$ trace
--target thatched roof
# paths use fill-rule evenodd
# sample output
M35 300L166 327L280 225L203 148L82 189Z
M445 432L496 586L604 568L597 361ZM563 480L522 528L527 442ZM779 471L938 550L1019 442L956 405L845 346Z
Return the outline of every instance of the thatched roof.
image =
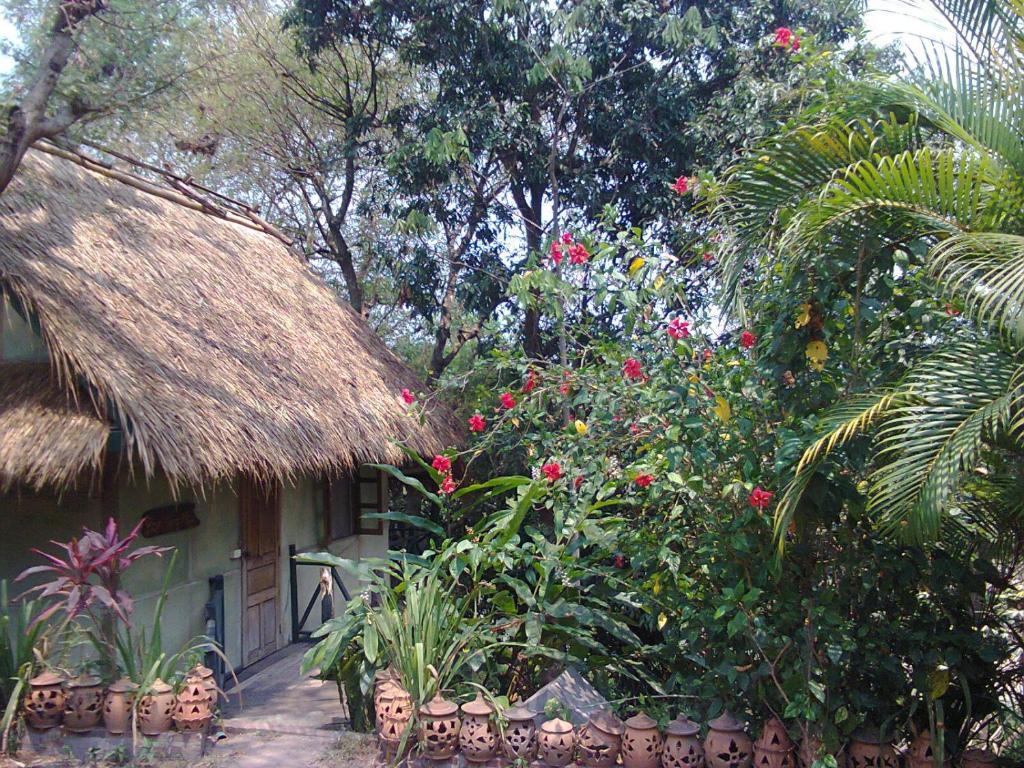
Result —
M242 224L221 220L80 167L71 161L33 150L0 200L0 280L37 316L60 382L86 384L87 397L91 414L57 401L52 387L16 404L16 390L3 386L4 417L19 427L9 446L0 445L0 469L57 481L86 455L96 464L98 447L97 419L121 426L129 457L151 474L159 468L173 479L199 482L244 472L278 477L351 466L362 461L403 461L396 439L425 454L459 439L447 409L433 407L423 420L400 400L401 388L424 388L363 321L278 240ZM9 453L26 445L34 423L36 444L32 457L8 458ZM59 415L66 419L57 433L50 429ZM69 438L72 427L82 429L78 439ZM2 430L1 443L13 432Z

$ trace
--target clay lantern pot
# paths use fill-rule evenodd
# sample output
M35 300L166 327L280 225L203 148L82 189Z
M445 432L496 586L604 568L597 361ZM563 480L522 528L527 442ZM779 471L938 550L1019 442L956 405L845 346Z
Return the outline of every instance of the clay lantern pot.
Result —
M420 741L423 747L425 758L432 760L446 760L455 755L458 748L460 723L458 715L458 707L455 703L445 700L438 692L432 701L420 708Z
M661 758L662 768L705 768L705 758L704 749L699 737L700 726L683 715L679 716L667 725L664 745Z
M910 768L933 768L934 764L934 752L932 735L930 731L926 730L920 733L911 743L909 752L908 761ZM942 762L943 768L948 768L950 761L947 755Z
M766 722L761 734L754 746L754 768L796 768L796 759L794 745L789 737L784 725L776 716Z
M961 764L962 768L995 768L997 757L993 752L983 749L969 749L964 752L961 757Z
M708 724L708 733L704 743L706 764L711 768L751 768L753 760L751 739L747 734L743 723L727 711Z
M537 749L537 732L533 712L523 706L516 706L505 710L502 714L507 723L502 740L502 751L505 757L511 761L521 758L529 762L535 758Z
M132 705L137 687L132 681L122 678L109 686L104 700L103 715L103 721L108 732L115 735L120 735L131 729Z
M610 712L604 711L591 716L586 723L580 728L577 739L580 763L591 768L609 768L616 765L621 749L624 724Z
M413 710L412 698L410 694L395 683L388 693L382 700L382 719L379 723L379 734L381 739L396 750L411 721Z
M657 722L641 711L636 715L626 720L621 749L622 763L625 768L657 768L663 745L663 740L658 728Z
M44 672L29 681L30 689L24 701L25 718L31 727L40 730L47 730L59 725L62 719L66 700L64 688L64 678L52 672Z
M562 768L572 762L574 753L575 737L572 724L558 718L554 718L543 723L538 733L538 755L543 764L552 768Z
M461 707L463 717L459 735L460 749L466 761L470 763L485 763L497 755L498 742L496 729L490 720L495 708L483 698L482 694L478 691L475 699Z
M66 730L76 733L86 733L99 724L103 713L103 703L104 695L103 686L99 678L91 676L84 676L68 682L68 691L65 703L63 722Z
M207 693L211 708L216 706L218 695L218 689L215 678L214 671L201 664L198 664L190 670L187 677L192 678L197 678L202 682L204 689Z
M139 723L139 728L142 734L148 736L155 736L168 731L171 727L177 703L173 688L158 677L150 687L148 692L142 696L137 707Z
M205 687L202 679L198 677L189 677L176 698L177 702L173 717L173 721L178 731L185 733L195 733L204 731L212 719L212 709L209 694Z
M877 731L872 729L863 729L854 733L846 751L846 762L847 768L898 768L899 762L897 754L891 742L883 741Z

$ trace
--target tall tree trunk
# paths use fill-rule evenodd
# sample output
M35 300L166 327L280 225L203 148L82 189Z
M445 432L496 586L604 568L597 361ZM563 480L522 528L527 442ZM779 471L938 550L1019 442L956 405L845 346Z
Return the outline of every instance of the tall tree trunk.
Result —
M513 189L513 196L517 204L524 226L528 253L540 252L542 246L543 232L542 219L544 185L536 184L529 190L530 196L528 201L524 193L516 194ZM540 357L540 312L538 308L526 308L523 324L523 349L527 357L532 358Z
M52 116L47 116L49 101L76 45L74 34L76 24L104 9L103 0L68 0L59 6L48 41L36 70L30 81L23 99L8 110L5 135L0 140L0 195L7 188L29 147L39 139L57 136L89 111L84 105L72 105Z

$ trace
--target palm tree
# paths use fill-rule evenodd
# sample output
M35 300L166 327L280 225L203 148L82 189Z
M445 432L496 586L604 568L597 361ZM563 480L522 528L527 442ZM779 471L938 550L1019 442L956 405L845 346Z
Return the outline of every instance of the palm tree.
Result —
M742 317L746 311L742 287L755 263L763 279L797 286L809 262L849 277L857 297L888 276L913 278L962 314L952 330L927 339L928 355L886 386L843 400L822 419L822 437L805 451L777 508L776 529L780 544L807 488L828 462L840 459L845 445L869 431L875 435L866 507L883 531L914 543L957 535L965 541L994 540L1020 522L1024 480L1018 468L1024 452L1024 48L1024 3L1020 0L934 0L960 37L955 48L935 48L909 75L899 79L879 77L853 84L813 114L825 117L785 130L740 161L710 193L712 213L731 236L731 246L720 261L727 304Z

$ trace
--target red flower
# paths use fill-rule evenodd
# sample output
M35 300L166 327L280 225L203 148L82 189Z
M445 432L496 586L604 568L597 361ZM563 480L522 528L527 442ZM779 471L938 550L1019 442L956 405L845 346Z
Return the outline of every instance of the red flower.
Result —
M713 354L710 349L705 349L703 352L703 362L707 362L711 360Z
M457 486L451 475L446 475L440 486L439 491L442 495L450 494L456 490Z
M800 49L800 40L798 37L794 37L791 46L791 51L795 52Z
M751 506L760 510L764 510L771 502L774 495L772 492L765 490L758 486L751 493L748 500Z
M468 420L469 429L473 432L480 432L484 431L486 424L484 417L478 413L471 416Z
M614 567L621 569L626 567L627 562L625 556L621 554L616 554L613 558L613 563Z
M791 29L787 27L780 27L775 30L775 44L785 47L789 46L793 38L793 34Z
M517 404L514 398L509 392L505 392L500 395L500 400L501 404L505 409L509 409L513 408Z
M640 427L636 423L632 423L629 428L630 433L635 435L640 433Z
M650 486L654 479L652 475L648 474L639 474L634 478L634 482L638 487L642 488L646 488Z
M954 307L950 303L946 303L945 308L945 312L948 316L953 317L960 315L960 311Z
M549 255L553 263L556 265L560 264L563 258L562 246L556 241L552 241L550 248Z
M531 393L536 386L538 379L534 371L529 371L521 390L524 393Z
M713 259L713 254L709 251L705 251L703 254L703 261L708 262L712 261Z
M577 490L580 488L584 481L583 475L578 475L574 480L574 489Z
M543 464L541 470L549 482L555 482L563 476L560 464L554 462Z
M569 381L563 381L559 386L559 390L562 395L568 395L571 390L571 385Z
M408 388L403 388L401 391L401 396L403 400L406 404L411 404L415 402L415 397Z
M570 246L568 251L570 262L577 265L586 263L589 259L590 255L585 246L581 242Z
M748 330L744 330L740 337L739 343L742 348L748 349L754 346L757 340L756 336Z
M566 232L561 235L561 242L564 244L569 245L573 243L573 236L571 232Z
M643 370L640 362L634 358L630 357L625 360L622 369L623 375L628 379L636 380L643 378Z
M689 323L678 317L672 319L668 325L667 330L668 335L673 339L677 340L683 338L687 338L690 336Z
M435 470L441 473L448 473L451 468L451 460L443 455L435 455L431 465Z
M671 189L679 195L685 195L689 190L689 179L685 176L680 175L671 186Z

